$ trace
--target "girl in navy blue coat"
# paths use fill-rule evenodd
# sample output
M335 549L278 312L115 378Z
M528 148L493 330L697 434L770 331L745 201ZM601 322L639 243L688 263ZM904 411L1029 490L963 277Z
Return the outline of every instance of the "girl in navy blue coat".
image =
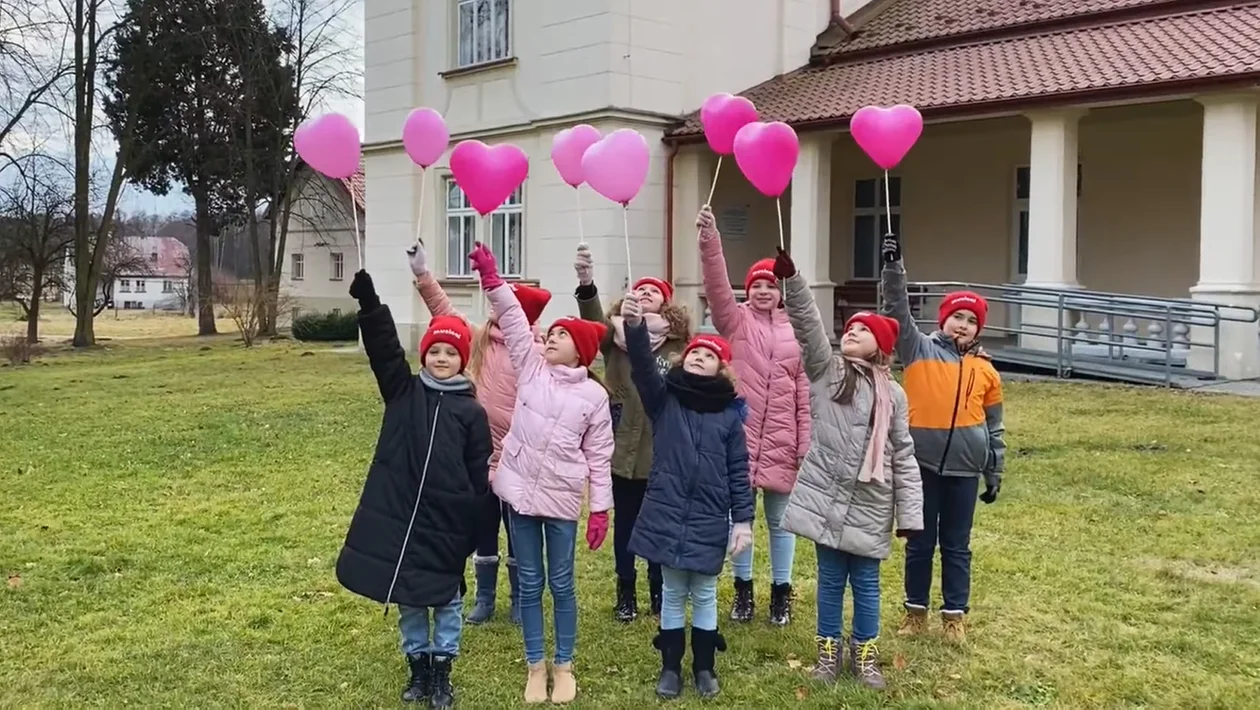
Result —
M717 628L717 582L727 554L740 552L751 543L754 508L744 430L745 402L737 396L729 367L730 347L720 336L700 335L687 344L681 359L664 375L660 375L637 297L628 293L622 307L632 379L653 426L653 457L647 488L629 545L630 552L662 567L663 585L660 630L653 643L662 655L662 668L656 691L663 698L677 698L682 692L681 664L685 651L686 602L690 598L692 606L692 668L696 689L703 697L713 697L720 691L714 669L716 652L727 647Z

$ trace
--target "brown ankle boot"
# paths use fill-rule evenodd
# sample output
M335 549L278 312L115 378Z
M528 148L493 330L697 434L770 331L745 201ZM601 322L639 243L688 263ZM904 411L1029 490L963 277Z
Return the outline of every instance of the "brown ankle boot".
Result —
M878 652L874 640L860 643L850 641L849 669L861 685L874 690L885 690L886 683L878 664Z
M552 682L553 686L550 699L553 704L569 703L575 699L577 691L576 681L572 671L572 662L561 664L555 664L552 668Z
M532 704L541 703L547 701L547 669L545 660L528 666L528 672L527 681L524 693L524 702Z
M964 643L966 635L965 622L965 612L961 611L941 611L941 617L944 634L946 641L953 644L960 645Z
M837 679L838 669L841 663L842 651L839 641L833 637L816 637L818 656L817 662L811 673L811 677L815 680L834 685Z
M915 605L905 604L905 615L897 631L897 636L914 636L922 634L926 630L927 620L927 608Z

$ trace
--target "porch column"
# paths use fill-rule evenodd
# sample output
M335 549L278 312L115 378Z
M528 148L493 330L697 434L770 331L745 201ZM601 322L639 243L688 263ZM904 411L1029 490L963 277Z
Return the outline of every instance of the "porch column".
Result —
M671 273L675 302L686 306L693 316L695 325L699 328L705 324L702 297L703 287L695 222L697 213L707 197L715 166L706 148L689 147L680 149L673 159L673 193L671 221L672 231L672 243L669 257L672 265ZM736 170L733 159L727 159L727 170Z
M1260 306L1260 286L1257 282L1257 94L1241 94L1197 98L1204 108L1201 180L1200 265L1198 283L1190 289L1191 299L1210 303L1254 307ZM1260 331L1255 323L1221 322L1220 327L1219 374L1228 379L1260 378ZM1209 370L1213 368L1213 351L1209 348L1192 347L1188 365L1194 369ZM1212 343L1212 329L1192 328L1192 340Z
M834 292L836 284L831 281L830 267L831 263L831 190L832 148L837 134L828 132L807 134L801 138L800 156L793 175L790 197L790 223L787 241L792 258L798 269L805 277L815 297L822 319L825 333L834 340Z
M1069 108L1027 114L1031 124L1029 177L1029 207L1028 270L1025 285L1041 288L1062 289L1080 289L1077 279L1077 234L1078 132L1079 120L1085 113L1083 109ZM1038 306L1024 305L1020 307L1020 328L1048 334L1044 336L1020 334L1019 347L1053 351L1057 348L1055 336L1061 320L1065 331L1071 333L1072 319L1068 313L1058 313L1056 299L1046 299L1055 306ZM1025 293L1024 300L1034 300L1036 296Z

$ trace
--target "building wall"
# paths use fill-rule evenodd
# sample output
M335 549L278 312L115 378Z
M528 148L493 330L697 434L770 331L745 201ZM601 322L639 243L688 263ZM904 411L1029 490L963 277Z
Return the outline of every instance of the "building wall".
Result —
M281 288L286 299L292 301L292 307L302 312L327 312L337 309L353 311L358 308L347 292L355 271L359 268L350 196L339 182L314 176L302 183L290 217L281 272ZM294 279L294 254L300 254L303 262L302 278ZM340 254L341 274L334 270L334 256Z
M146 310L161 309L178 310L181 290L186 289L186 278L180 277L143 276L145 277L116 278L113 285L113 298L116 308L123 309L127 303L140 304L140 308ZM124 282L126 282L127 291L122 291ZM164 288L169 283L170 287L169 292ZM143 283L143 292L138 290ZM131 308L137 308L133 304Z

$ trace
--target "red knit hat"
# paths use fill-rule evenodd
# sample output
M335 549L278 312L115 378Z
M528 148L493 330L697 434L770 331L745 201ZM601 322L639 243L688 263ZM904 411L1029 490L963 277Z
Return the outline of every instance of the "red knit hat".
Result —
M602 323L566 316L555 321L547 330L548 336L555 328L564 328L569 334L576 348L580 366L589 367L598 353L600 344L607 331L607 327Z
M845 328L846 334L854 323L862 323L874 336L879 350L886 355L892 355L901 326L897 320L870 312L863 311L855 314L846 321Z
M535 324L548 304L552 295L548 290L514 282L510 288L516 296L530 326Z
M436 343L445 343L455 348L461 359L460 370L461 374L469 362L472 337L471 329L463 318L456 316L445 315L432 318L420 344L420 356L422 366L429 348Z
M728 341L718 335L703 334L697 336L690 341L685 348L683 354L684 359L692 350L703 347L710 350L715 353L722 364L729 364L731 360L731 347Z
M672 300L673 292L673 287L669 282L653 277L643 277L635 281L631 289L632 291L636 290L643 285L651 285L657 288L663 295L664 301L668 302Z
M938 312L938 326L943 327L944 323L956 312L960 310L970 310L975 314L977 322L977 332L984 328L987 317L988 307L987 301L977 293L970 291L955 291L945 295Z
M775 259L766 258L756 262L751 266L747 272L745 280L745 292L750 291L752 283L758 280L766 280L773 284L777 284L777 279L773 271Z

